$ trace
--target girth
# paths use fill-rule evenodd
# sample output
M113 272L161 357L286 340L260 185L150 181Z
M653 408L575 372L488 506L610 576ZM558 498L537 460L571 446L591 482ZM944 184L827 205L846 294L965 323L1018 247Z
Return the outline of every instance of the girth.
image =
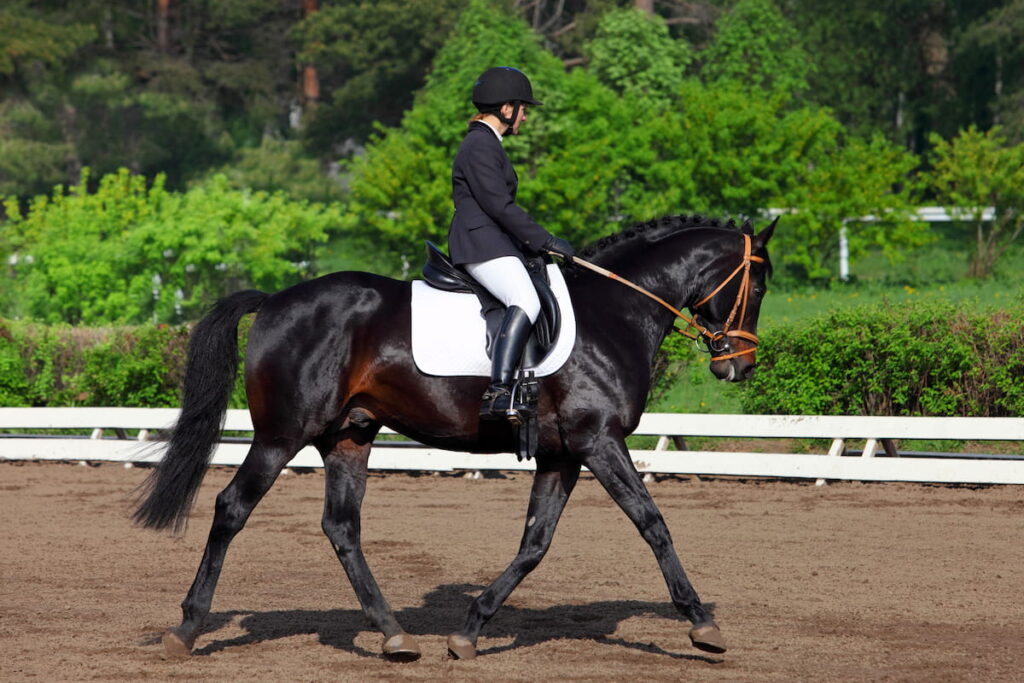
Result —
M445 291L475 293L481 304L481 314L486 324L486 353L489 359L492 355L493 341L496 337L504 316L505 307L485 288L461 268L453 264L445 253L431 241L426 241L427 258L422 271L423 278L431 286ZM561 322L559 307L547 278L546 257L526 258L526 266L541 303L541 310L524 353L523 367L536 367L546 355L557 338Z

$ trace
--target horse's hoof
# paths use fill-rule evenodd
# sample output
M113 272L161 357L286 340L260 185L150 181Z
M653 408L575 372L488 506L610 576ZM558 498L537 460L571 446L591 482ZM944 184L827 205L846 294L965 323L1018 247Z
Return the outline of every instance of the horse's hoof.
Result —
M477 655L475 644L464 636L456 634L448 637L447 642L449 654L455 659L464 660L474 659Z
M162 641L164 648L164 654L165 658L178 659L191 656L193 641L187 641L184 639L173 630L168 630L163 634Z
M421 652L417 642L413 637L406 633L400 633L389 638L384 642L382 650L385 658L394 661L408 662L417 660L421 656Z
M724 653L727 648L724 640L718 627L713 622L693 627L689 632L689 636L694 647L703 651L717 654Z

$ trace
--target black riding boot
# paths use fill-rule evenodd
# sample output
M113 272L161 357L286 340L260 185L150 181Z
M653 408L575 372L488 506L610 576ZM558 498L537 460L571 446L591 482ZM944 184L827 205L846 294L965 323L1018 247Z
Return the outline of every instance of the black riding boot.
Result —
M480 411L480 418L486 420L504 419L512 405L512 382L532 330L532 324L525 312L517 306L510 306L507 310L493 347L491 381L490 385L483 396L483 401Z

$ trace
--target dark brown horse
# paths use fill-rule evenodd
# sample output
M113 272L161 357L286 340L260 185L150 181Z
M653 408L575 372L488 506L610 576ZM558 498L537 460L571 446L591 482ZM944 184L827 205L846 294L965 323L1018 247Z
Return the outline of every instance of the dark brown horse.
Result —
M479 398L488 380L482 377L433 377L416 370L410 348L410 283L359 272L340 272L305 282L272 295L249 290L223 298L194 329L189 348L182 409L163 460L148 477L135 520L156 529L183 527L218 438L237 367L236 328L244 314L256 312L245 357L245 384L255 433L251 449L229 485L219 494L206 549L194 581L182 605L184 621L163 636L169 654L189 654L207 614L229 544L294 454L311 443L324 457L326 496L322 525L368 618L384 634L383 654L397 659L415 659L420 653L414 638L402 630L377 584L360 548L361 508L371 444L382 424L429 446L472 452L515 452L516 440L510 425L478 420ZM505 571L473 601L463 628L448 639L450 653L457 658L473 658L481 628L546 553L559 518L584 464L636 526L655 554L676 609L691 622L690 641L704 651L723 652L726 648L718 628L684 573L666 526L632 462L624 440L637 426L647 398L655 354L676 318L663 305L601 275L574 267L566 279L577 321L577 338L571 357L557 373L540 379L539 434L535 475L520 550ZM708 345L718 356L709 367L719 379L744 380L754 368L757 318L770 265L766 248L775 224L753 237L749 222L741 229L698 218L672 217L649 222L604 239L584 254L589 260L633 282L680 309L689 308L709 334Z

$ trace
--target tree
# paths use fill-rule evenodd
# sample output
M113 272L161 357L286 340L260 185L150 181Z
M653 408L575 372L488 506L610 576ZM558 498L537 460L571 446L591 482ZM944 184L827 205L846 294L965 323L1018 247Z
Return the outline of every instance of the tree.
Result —
M526 27L481 2L472 2L449 42L441 49L426 86L398 128L384 130L369 146L365 157L352 161L351 199L345 223L348 238L385 252L385 270L402 275L418 262L423 238L443 243L451 217L450 164L472 110L468 101L471 82L494 53L528 72L544 107L532 110L522 135L504 142L520 174L519 201L543 227L582 245L631 223L669 214L702 212L714 216L754 216L767 207L792 207L799 210L779 235L786 247L782 270L797 278L827 278L842 220L871 214L887 216L885 228L872 224L851 229L854 254L877 245L889 251L921 241L921 226L900 220L911 190L905 178L917 160L881 138L866 143L847 135L826 108L798 104L783 89L765 90L727 78L708 86L696 79L681 80L672 92L650 90L651 73L666 67L658 61L614 75L611 89L598 69L582 68L567 73L538 46ZM600 33L588 49L628 52L630 42L649 45L664 37L663 26L632 10L611 14L610 27L622 18L629 22L631 40L623 42L619 31Z
M969 112L976 124L984 125L990 122L1003 126L1003 131L1013 143L1024 141L1024 0L1013 0L994 8L965 28L958 45L957 56L959 60L973 66L965 75L982 90L972 100L976 103Z
M771 0L740 0L732 10L722 15L716 25L717 32L710 46L700 54L702 78L708 83L736 81L751 89L796 94L806 90L808 86L807 79L813 65L802 46L798 33L792 25L779 11Z
M862 137L869 137L877 130L916 153L924 152L931 130L948 137L973 121L981 126L990 126L993 91L994 58L963 36L964 29L983 21L990 12L1020 0L894 0L883 4L873 0L779 0L816 68L810 75L808 96L821 105L830 107L848 130ZM1024 73L1012 67L1006 71L1007 83L1019 82Z
M973 277L985 277L991 273L999 259L1024 231L1024 143L1010 146L999 127L983 133L972 126L960 132L953 140L945 140L936 134L932 134L933 168L928 178L939 199L951 214L967 222L973 230L973 244L969 275ZM984 214L986 207L995 208L991 221L985 221Z
M483 70L494 65L513 64L529 75L538 98L546 103L540 111L531 111L530 134L509 141L506 148L522 173L532 172L532 152L543 147L544 138L564 123L558 121L558 113L566 107L556 84L565 76L560 62L542 49L523 21L505 14L484 0L470 0L448 42L439 51L423 89L417 95L413 105L396 128L384 129L368 143L366 154L351 161L350 199L344 224L349 243L363 244L381 254L380 268L394 274L408 273L409 264L419 261L424 238L444 243L452 214L451 193L451 161L464 134L465 124L475 111L470 100L472 84Z
M671 39L663 20L638 9L626 9L609 12L601 19L594 39L583 48L589 58L588 69L606 85L619 92L656 99L667 99L675 95L684 78L686 67L694 59L687 42Z
M214 3L110 1L69 3L59 0L19 1L0 10L0 128L4 133L0 156L3 190L25 196L43 191L56 182L75 183L84 164L103 174L124 166L151 176L163 171L172 187L183 187L187 179L210 166L225 162L237 146L259 144L266 130L276 130L284 120L297 78L286 30L300 15L294 0L234 0Z
M865 141L847 134L827 109L813 106L794 107L786 93L750 90L735 82L723 82L710 87L691 79L683 89L685 131L680 135L678 155L695 160L688 177L696 186L696 210L716 214L756 216L769 207L794 209L778 233L781 273L796 280L827 279L834 271L837 237L846 220L867 215L886 216L886 222L851 225L851 251L854 256L871 247L880 247L895 259L899 249L920 244L925 238L924 226L905 220L913 200L908 177L917 163L915 156L880 138Z
M54 99L53 89L48 77L49 70L59 70L97 36L94 27L85 23L65 22L61 25L44 20L38 12L30 9L27 2L15 2L0 10L0 142L0 196L43 189L66 178L67 171L77 172L76 154L67 121L73 114L68 109L47 107L43 102Z
M850 260L877 248L892 262L899 262L908 250L929 243L933 238L926 224L912 219L911 212L920 195L919 184L912 175L919 163L917 156L877 134L869 140L843 134L830 142L826 161L809 169L800 182L785 192L779 201L780 206L799 207L795 215L785 217L784 244L786 270L801 280L821 280L833 277L838 257L840 232L845 231Z
M372 3L344 0L322 7L294 26L290 34L299 45L298 60L316 67L322 91L328 93L305 123L304 135L308 147L321 152L339 148L348 138L363 142L378 124L393 126L399 123L405 110L412 104L415 92L423 85L427 69L437 51L447 38L459 13L466 4L466 0L440 0L429 2L410 0L383 0Z

